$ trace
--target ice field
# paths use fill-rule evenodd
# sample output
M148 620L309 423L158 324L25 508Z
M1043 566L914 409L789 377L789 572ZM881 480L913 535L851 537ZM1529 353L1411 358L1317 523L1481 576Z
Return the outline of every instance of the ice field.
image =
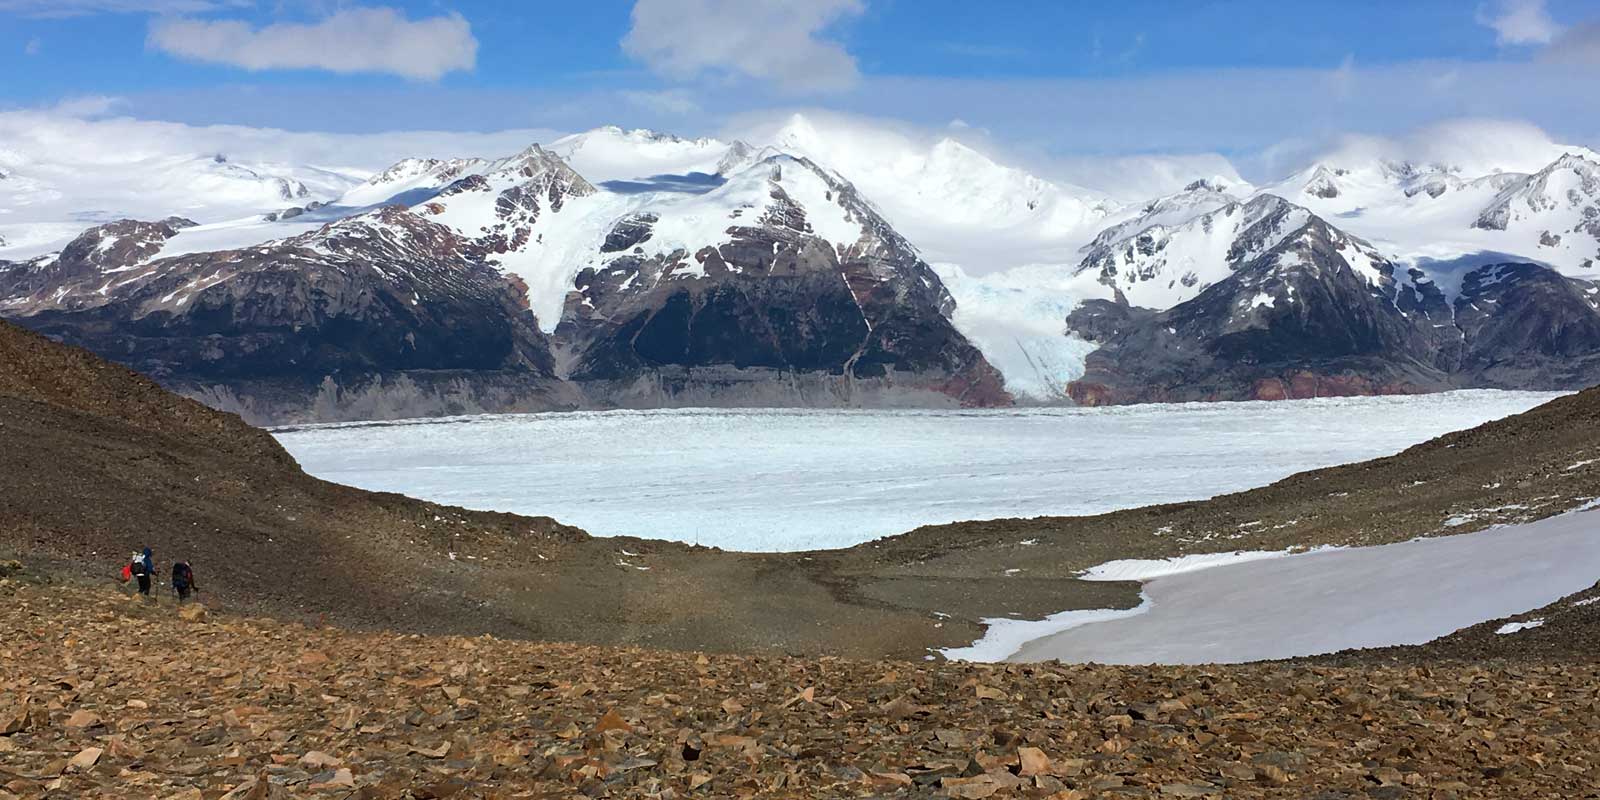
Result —
M1391 454L1435 436L1527 410L1556 395L1530 392L1466 391L1423 396L986 411L674 410L553 413L317 426L275 432L279 439L309 472L325 479L475 508L553 517L596 534L672 539L745 551L786 551L847 546L931 523L988 518L1086 514L1213 495L1263 485L1298 471Z

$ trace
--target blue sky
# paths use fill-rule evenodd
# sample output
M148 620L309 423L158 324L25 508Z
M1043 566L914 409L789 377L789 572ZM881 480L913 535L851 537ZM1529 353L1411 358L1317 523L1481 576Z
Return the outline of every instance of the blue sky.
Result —
M823 108L938 126L958 120L1017 146L1058 152L1253 151L1339 132L1393 133L1455 116L1525 119L1561 137L1592 144L1600 130L1600 3L1595 0L1438 0L1314 2L1239 0L1204 2L956 2L944 0L818 0L795 4L761 0L595 0L583 3L401 2L348 3L306 0L0 0L0 73L18 78L0 82L0 108L68 108L198 124L224 123L314 131L577 129L608 123L711 134L741 115L791 108Z

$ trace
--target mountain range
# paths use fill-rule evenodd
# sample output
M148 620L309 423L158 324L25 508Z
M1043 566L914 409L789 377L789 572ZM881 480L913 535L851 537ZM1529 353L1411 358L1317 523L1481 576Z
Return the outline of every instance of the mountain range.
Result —
M1600 156L1582 148L1540 145L1501 161L1422 162L1358 153L1339 153L1265 187L1231 175L1199 175L1173 194L1136 202L1007 167L952 137L928 141L795 116L755 140L686 139L653 132L598 128L497 158L409 158L361 180L339 169L237 164L220 155L158 166L146 219L117 219L66 234L67 221L0 229L0 315L137 368L176 390L258 422L298 422L523 410L701 405L958 406L1276 398L1475 387L1577 388L1600 380L1600 290L1591 277L1600 248ZM19 203L51 188L40 165L8 163L0 200Z

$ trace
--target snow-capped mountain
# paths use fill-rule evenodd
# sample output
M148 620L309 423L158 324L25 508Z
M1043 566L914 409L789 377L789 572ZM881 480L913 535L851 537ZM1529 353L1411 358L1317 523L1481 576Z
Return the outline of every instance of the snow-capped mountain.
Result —
M959 264L979 274L1033 263L1062 263L1087 242L1119 205L1100 192L1043 179L1020 169L1003 165L954 138L944 137L930 142L882 128L865 128L842 121L794 115L776 127L755 131L752 141L823 164L845 176L934 262Z
M1172 226L1157 223L1116 241L1099 242L1090 248L1078 271L1092 274L1130 305L1163 310L1193 298L1210 286L1229 277L1238 268L1279 245L1287 237L1301 230L1312 217L1311 212L1272 195L1259 195L1247 201L1235 201ZM1372 264L1382 258L1368 245L1334 230L1341 249L1348 249L1347 257L1369 282L1376 284L1382 279Z
M1536 246L1533 251L1552 260L1567 264L1575 263L1585 271L1593 270L1600 253L1600 159L1569 153L1535 174L1507 182L1478 216L1472 225L1481 230L1503 232L1520 240L1523 251Z
M1180 192L1158 198L1142 205L1128 207L1108 217L1106 225L1082 251L1089 252L1109 247L1154 226L1173 227L1181 225L1199 216L1237 202L1249 194L1247 186L1234 186L1218 181L1202 179L1191 183Z
M257 420L284 419L281 409L325 407L327 418L544 407L561 394L548 341L534 322L521 287L481 261L472 243L446 228L394 206L333 222L311 233L254 248L149 259L152 243L177 235L173 223L117 222L89 230L56 255L0 266L0 312L42 332L114 357L182 391ZM484 401L490 390L515 396L500 403ZM403 376L403 391L393 391L395 376Z
M0 252L0 311L139 359L157 339L109 334L118 325L149 331L157 314L171 336L216 336L191 309L250 305L236 288L265 280L312 286L363 268L401 288L380 290L358 280L349 291L460 310L514 296L521 313L485 312L500 334L520 355L498 367L453 363L452 327L408 314L374 316L362 302L278 301L307 316L286 343L229 351L239 374L221 377L170 352L150 356L148 368L257 415L307 418L331 407L376 409L523 408L514 397L529 376L562 387L534 392L553 407L703 403L804 404L1109 401L1204 396L1272 396L1307 391L1369 391L1491 384L1551 386L1582 379L1589 283L1600 229L1600 161L1587 151L1545 143L1500 160L1478 148L1459 158L1416 158L1382 149L1346 148L1262 189L1237 180L1196 180L1175 193L1133 204L1004 165L951 136L924 137L833 118L795 115L724 141L607 127L555 139L502 158L408 158L363 177L180 158L205 170L203 215L162 214L100 226L41 257L37 234ZM425 358L408 361L320 338L328 330L396 333ZM1568 275L1511 282L1550 289L1486 293L1483 268L1545 263ZM465 402L453 406L436 383L417 394L416 370L496 372L498 383L457 376ZM1515 358L1523 347L1539 365L1515 375L1482 359ZM10 160L0 191L42 186ZM461 294L446 278L457 271L495 289ZM287 371L275 359L292 346L316 350ZM1516 173L1531 155L1555 153L1548 163ZM261 383L291 375L306 391ZM1321 377L1297 384L1285 377L1295 368ZM1527 337L1540 330L1564 344L1553 348ZM1497 303L1524 315L1509 323ZM450 241L444 262L432 243Z
M1374 243L1379 249L1409 263L1449 260L1484 252L1512 254L1551 265L1575 277L1589 276L1600 247L1586 213L1596 207L1594 179L1600 156L1585 148L1534 142L1497 160L1479 158L1465 163L1395 161L1386 159L1322 161L1262 190L1301 205ZM1523 172L1508 167L1528 168L1530 151L1550 158Z
M58 249L89 225L123 218L156 219L177 215L207 222L251 216L339 196L361 180L349 173L303 165L235 161L224 153L116 157L98 154L52 153L45 157L11 151L4 167L11 176L0 182L0 208L9 212L0 217L0 233L7 241L0 258L25 258Z
M1126 301L1088 300L1072 312L1067 324L1075 333L1099 346L1087 356L1084 376L1067 387L1074 400L1089 404L1214 399L1274 399L1344 394L1405 393L1465 387L1521 388L1586 385L1600 379L1600 287L1530 262L1493 264L1466 271L1453 298L1422 270L1397 263L1319 217L1273 196L1260 196L1248 202L1272 225L1243 226L1240 231L1267 230L1270 237L1247 233L1229 247L1236 254L1227 273L1188 298L1164 309L1133 306Z
M329 205L310 207L289 220L316 229L271 241L215 251L180 253L178 246L195 226L131 221L90 231L56 254L0 267L0 307L10 317L128 361L186 391L261 421L349 415L525 409L533 398L557 407L688 403L825 404L898 403L987 405L1009 401L998 374L948 320L953 304L938 277L908 242L843 178L803 158L772 154L700 189L595 186L550 150L534 145L509 158L480 162L407 161L386 170ZM388 205L355 207L386 194ZM316 217L355 212L318 226Z
M613 224L598 248L605 255L576 278L577 292L569 296L559 336L575 348L571 374L581 379L628 380L644 369L667 365L689 368L719 364L773 370L788 374L833 373L864 384L883 382L898 395L934 390L970 406L1008 402L998 374L946 318L953 304L938 277L909 244L844 180L803 157L772 156L732 176L726 184L702 196L657 197L637 205Z
M483 169L489 163L481 159L454 159L412 158L403 160L376 174L363 183L339 195L336 202L342 206L357 208L389 204L411 205L420 202L456 180Z

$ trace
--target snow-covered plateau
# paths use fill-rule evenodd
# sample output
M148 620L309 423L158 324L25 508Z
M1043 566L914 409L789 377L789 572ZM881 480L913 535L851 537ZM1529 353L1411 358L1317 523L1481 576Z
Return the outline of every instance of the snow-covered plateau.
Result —
M1554 397L1548 393L1465 391L1422 396L985 411L660 410L485 416L375 424L328 425L277 431L277 438L311 474L337 482L481 509L550 516L602 536L626 535L675 540L745 551L792 551L848 546L928 524L977 519L1084 514L1204 497L1266 484L1296 472L1390 454L1435 436L1527 410Z
M984 638L970 647L946 650L947 657L976 661L1045 660L1123 664L1231 663L1323 654L1347 649L1423 643L1484 621L1525 613L1592 586L1600 568L1600 512L1588 510L1470 533L1364 548L1330 549L1280 557L1246 554L1213 559L1209 568L1160 570L1156 564L1143 573L1143 603L1134 609L1070 611L1039 621L993 620ZM1509 636L1543 623L1537 620L1504 625L1496 632ZM1125 565L1100 578L1140 576Z

